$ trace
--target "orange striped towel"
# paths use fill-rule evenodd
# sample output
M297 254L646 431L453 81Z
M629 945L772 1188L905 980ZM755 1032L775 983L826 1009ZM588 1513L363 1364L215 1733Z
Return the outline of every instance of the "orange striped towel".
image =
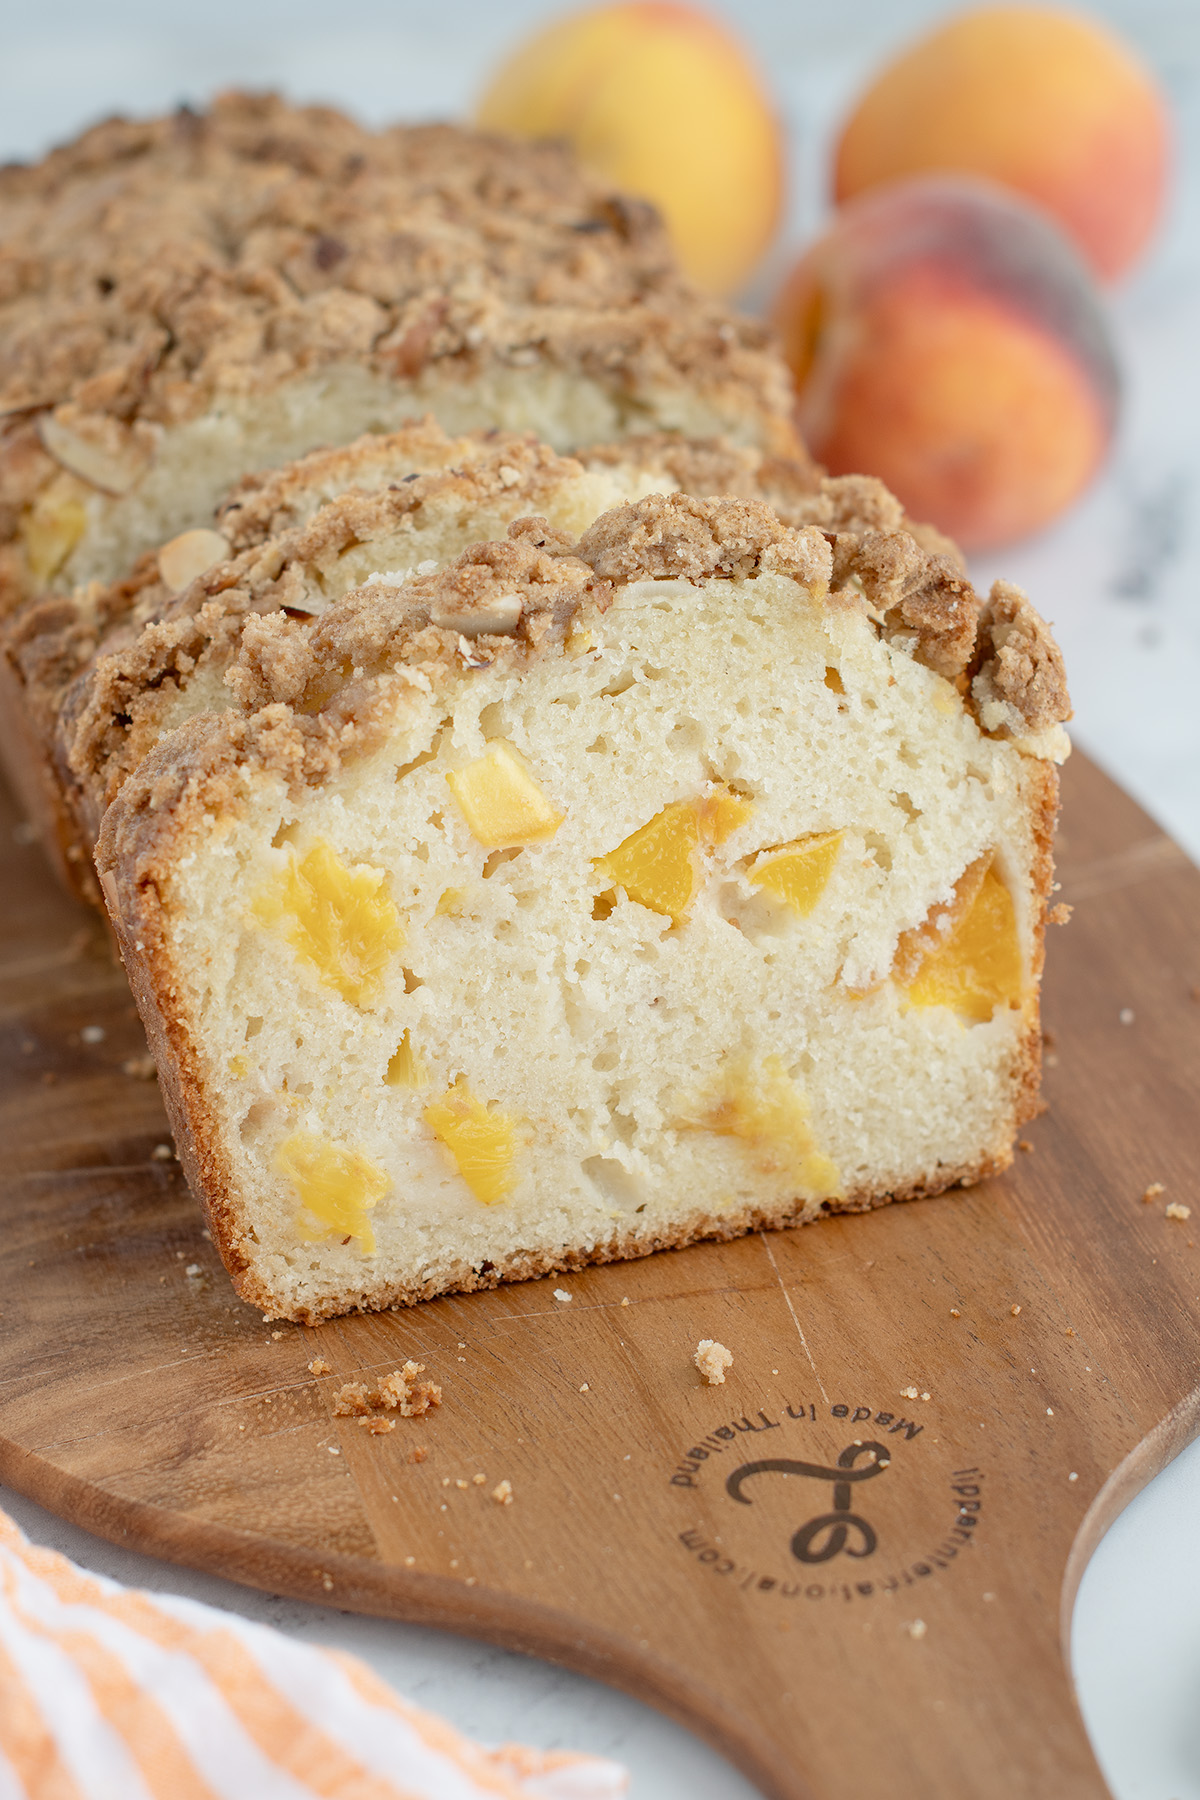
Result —
M183 1598L151 1595L83 1571L57 1553L32 1546L12 1521L0 1511L0 1800L511 1800L615 1800L626 1791L626 1773L614 1763L567 1753L540 1753L513 1746L485 1751L438 1718L402 1701L357 1658L295 1642L267 1627Z

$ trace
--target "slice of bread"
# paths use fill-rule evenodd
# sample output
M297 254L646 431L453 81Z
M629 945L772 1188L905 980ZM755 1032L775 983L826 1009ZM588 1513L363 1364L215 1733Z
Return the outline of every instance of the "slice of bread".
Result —
M221 677L248 613L281 608L311 619L375 571L407 574L448 561L471 542L498 536L521 514L540 514L554 530L576 537L602 512L620 501L685 486L699 495L727 493L768 499L784 516L894 526L903 515L878 482L820 483L808 464L713 440L646 435L562 457L531 437L491 430L451 437L430 417L393 434L373 435L243 480L209 520L143 556L123 580L24 603L3 632L3 658L14 697L9 722L11 774L53 860L78 892L98 903L90 858L101 816L120 782L165 726L193 713L232 704ZM18 759L16 723L24 726Z
M293 107L270 95L225 94L203 115L186 110L142 123L110 119L33 166L0 168L0 615L27 594L122 578L141 552L207 520L221 496L242 474L433 411L452 432L489 425L536 433L561 450L650 429L726 434L739 443L796 455L790 381L763 328L693 289L679 272L657 214L579 172L561 146L529 145L445 125L368 131L331 109Z
M428 574L353 589L313 623L278 612L247 619L225 677L236 706L174 725L131 772L105 816L96 861L165 1091L183 1164L240 1293L270 1316L309 1321L940 1190L1002 1168L1037 1096L1038 991L1066 693L1057 648L1028 601L1001 583L981 605L964 579L902 531L847 534L787 526L761 502L671 495L615 507L569 544L532 519Z

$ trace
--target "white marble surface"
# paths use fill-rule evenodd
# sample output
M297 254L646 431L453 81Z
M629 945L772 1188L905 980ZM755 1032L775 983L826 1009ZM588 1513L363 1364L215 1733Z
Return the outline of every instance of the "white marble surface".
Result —
M1152 258L1111 301L1127 378L1125 416L1108 470L1083 502L1050 532L978 567L980 580L1002 571L1025 586L1057 627L1071 673L1078 741L1200 857L1200 548L1194 521L1200 457L1200 15L1196 0L1108 0L1091 8L1123 31L1157 69L1173 100L1178 130L1178 177L1168 220ZM186 10L165 0L52 0L20 9L7 0L0 79L0 157L30 157L108 111L155 111L228 84L277 85L297 98L333 100L371 120L463 115L498 53L531 24L562 9L546 0L511 0L503 7L453 0L436 8L410 0L365 0L341 9L314 0L213 0ZM7 1491L0 1498L34 1538L121 1579L205 1598L309 1639L354 1649L405 1692L482 1737L581 1747L623 1758L633 1770L636 1800L752 1800L752 1788L706 1748L635 1701L543 1664L426 1630L294 1604L103 1545ZM1074 1668L1086 1719L1117 1800L1200 1800L1200 1443L1157 1479L1112 1527L1083 1579L1074 1620ZM750 0L713 7L738 24L768 70L793 139L792 201L786 229L750 300L762 295L823 212L825 159L832 126L863 79L889 50L948 9L929 0L862 0L837 8L811 0Z

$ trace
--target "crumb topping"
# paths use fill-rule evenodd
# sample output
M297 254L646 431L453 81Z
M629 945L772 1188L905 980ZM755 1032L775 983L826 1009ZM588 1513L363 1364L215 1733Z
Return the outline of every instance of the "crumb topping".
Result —
M698 499L690 494L654 495L604 514L583 534L574 553L606 581L621 583L647 579L688 579L749 576L766 567L827 589L831 558L821 533L814 526L798 532L786 527L763 501L732 498Z
M1021 591L1006 581L996 581L982 610L979 625L978 671L972 684L972 693L985 718L990 705L1013 709L1028 732L1041 731L1072 717L1062 656L1048 626ZM1002 721L1011 730L1011 720Z
M221 94L202 115L187 109L149 121L107 120L34 165L0 169L0 410L19 417L24 448L123 492L153 454L156 430L195 414L217 393L249 394L330 362L364 359L386 377L412 380L433 362L467 374L495 358L520 369L546 360L640 389L665 380L742 388L751 411L788 417L787 383L762 326L695 292L678 270L654 208L617 195L578 170L562 146L524 143L443 124L369 132L331 108L290 106L273 94Z
M1011 736L1070 715L1059 654L1044 624L1017 590L999 583L985 609L950 559L923 551L905 530L831 534L813 525L787 528L762 501L658 494L606 513L574 544L536 515L514 521L505 540L474 545L440 570L402 582L374 578L313 619L306 600L315 546L355 535L366 508L389 507L392 493L378 496L347 495L325 508L311 524L208 570L127 648L103 658L65 699L61 732L65 759L91 810L94 828L128 774L155 743L181 685L206 673L255 726L256 751L290 779L319 780L343 755L372 741L371 717L382 714L387 681L440 682L448 673L486 666L512 667L557 645L586 609L606 610L615 585L647 579L736 579L771 570L795 578L820 597L833 577L831 604L861 605L886 635L963 690L976 669L969 695L983 729ZM861 488L836 490L829 503L884 509L877 493Z

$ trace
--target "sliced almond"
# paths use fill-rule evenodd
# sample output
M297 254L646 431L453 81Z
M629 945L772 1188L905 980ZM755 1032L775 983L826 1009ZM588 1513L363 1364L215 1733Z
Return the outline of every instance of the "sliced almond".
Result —
M162 547L158 553L159 572L165 585L174 592L179 592L216 563L227 559L230 553L229 541L220 533L206 528L196 528L181 533Z
M431 623L438 628L455 632L469 639L484 635L507 635L514 631L521 617L523 600L515 594L488 599L486 604L477 608L447 609L435 609L430 612Z
M129 427L107 414L86 412L67 403L38 417L38 430L44 448L61 466L90 484L116 497L126 494L135 486L152 461L157 439L154 427L141 424Z

